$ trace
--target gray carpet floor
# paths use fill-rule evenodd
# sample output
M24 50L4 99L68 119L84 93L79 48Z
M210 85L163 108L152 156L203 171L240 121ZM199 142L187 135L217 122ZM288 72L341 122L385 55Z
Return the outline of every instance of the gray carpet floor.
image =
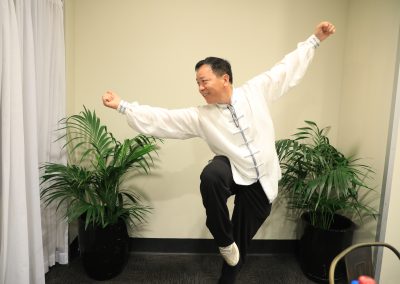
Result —
M67 265L57 265L51 268L46 275L46 284L81 283L102 283L106 284L123 283L144 283L148 284L163 283L183 283L187 284L196 283L217 283L222 263L221 257L216 254L148 254L132 253L127 264L122 273L112 279L103 281L96 281L89 278L85 273L82 266L81 259L77 257ZM310 284L315 283L304 276L294 255L290 254L273 254L269 255L249 255L245 265L240 272L237 284L267 283L276 284Z

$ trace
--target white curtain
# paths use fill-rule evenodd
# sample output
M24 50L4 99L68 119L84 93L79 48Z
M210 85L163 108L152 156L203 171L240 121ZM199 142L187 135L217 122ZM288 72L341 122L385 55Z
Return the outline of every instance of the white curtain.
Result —
M65 116L65 68L63 14L62 0L0 0L0 111L1 115L0 132L1 136L0 145L0 182L1 186L0 205L0 283L44 283L44 274L48 267L58 262L63 264L68 262L68 240L67 225L60 217L61 212L55 213L54 208L40 208L39 165L46 161L65 162L65 158L61 151L60 143L53 143L58 121Z

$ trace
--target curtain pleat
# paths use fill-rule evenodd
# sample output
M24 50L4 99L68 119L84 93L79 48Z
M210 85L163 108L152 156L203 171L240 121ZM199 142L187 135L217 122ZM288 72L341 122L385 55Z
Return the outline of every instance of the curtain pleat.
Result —
M62 140L57 140L60 134L55 132L58 127L58 123L65 115L65 54L64 31L62 2L53 0L35 0L37 19L35 23L36 29L35 37L37 44L35 51L35 57L41 60L42 64L37 64L37 73L36 77L39 84L37 87L38 99L38 122L41 127L38 129L39 145L38 153L40 165L44 162L66 163L66 157L65 153L61 151L63 142ZM42 218L45 268L46 270L57 262L61 264L68 264L68 224L62 219L63 213L63 207L56 212L55 205L42 208Z

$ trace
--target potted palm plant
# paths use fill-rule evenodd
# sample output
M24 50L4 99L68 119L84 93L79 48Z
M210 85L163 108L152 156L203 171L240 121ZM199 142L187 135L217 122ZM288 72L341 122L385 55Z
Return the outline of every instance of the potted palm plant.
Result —
M299 131L293 135L293 139L284 139L276 141L276 147L282 170L282 178L280 182L281 191L287 199L288 208L297 216L301 216L303 232L300 241L300 260L304 273L315 281L328 281L329 265L335 256L352 243L353 232L355 228L354 220L361 220L367 215L375 217L376 211L366 203L365 198L373 189L367 184L374 172L370 166L362 163L359 158L347 157L330 144L327 134L330 127L320 129L315 122L305 120L306 126L298 129ZM337 278L341 278L339 267Z
M60 139L65 139L65 147L68 151L68 164L47 163L41 166L41 197L46 205L54 203L59 207L64 204L66 209L65 217L69 223L78 219L79 229L78 235L80 252L85 270L89 276L97 280L105 280L115 276L121 272L127 261L129 246L129 239L127 227L144 220L145 215L150 211L149 207L142 204L137 193L133 192L129 187L124 187L123 180L129 170L140 170L147 173L152 165L151 153L157 150L157 140L150 136L138 135L131 139L126 139L122 142L118 141L114 137L100 121L95 112L85 108L77 115L73 115L62 120L61 126L58 130L64 133Z

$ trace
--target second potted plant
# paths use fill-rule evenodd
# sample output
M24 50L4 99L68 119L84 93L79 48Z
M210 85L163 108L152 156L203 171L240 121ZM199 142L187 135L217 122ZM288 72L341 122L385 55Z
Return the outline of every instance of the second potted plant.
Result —
M282 170L282 178L280 182L280 187L287 200L289 209L294 211L297 216L301 216L303 223L303 233L300 240L300 258L302 267L305 274L314 280L327 282L330 263L335 256L352 243L354 227L353 219L361 220L363 216L370 215L375 216L376 210L364 203L364 199L373 189L367 184L374 172L370 166L360 162L359 158L347 157L330 144L327 134L329 127L320 129L313 121L305 121L306 126L298 129L293 139L284 139L276 142L276 147Z
M73 115L62 120L62 126L59 130L65 133L60 139L65 139L65 146L68 150L69 161L67 165L54 163L46 163L41 168L41 197L45 204L55 203L58 207L65 204L66 210L65 218L70 222L78 219L79 225L79 231L78 235L80 252L85 270L89 276L97 280L103 280L111 278L121 272L127 261L129 245L129 239L127 227L137 221L141 221L150 210L148 206L142 204L138 195L131 188L123 186L123 179L128 171L135 170L149 171L152 160L151 153L157 150L157 141L152 137L141 135L119 142L100 121L95 112L85 109L77 115ZM75 157L75 162L71 162L72 157Z

